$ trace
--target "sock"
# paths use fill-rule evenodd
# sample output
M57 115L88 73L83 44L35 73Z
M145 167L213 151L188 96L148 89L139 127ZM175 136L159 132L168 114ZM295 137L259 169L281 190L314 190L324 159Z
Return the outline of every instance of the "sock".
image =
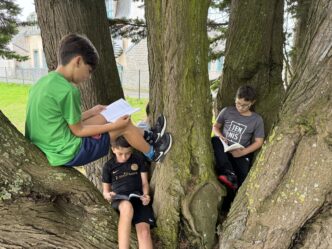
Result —
M153 159L155 153L154 150L153 146L151 144L150 146L150 150L146 153L143 154L147 157L151 160L152 160L152 157Z

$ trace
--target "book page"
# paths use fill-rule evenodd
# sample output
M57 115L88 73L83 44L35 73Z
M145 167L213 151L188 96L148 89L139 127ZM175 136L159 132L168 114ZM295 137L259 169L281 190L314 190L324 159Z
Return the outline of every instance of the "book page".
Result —
M134 108L130 106L130 104L123 99L122 98L112 103L105 108L107 109L103 111L102 110L101 115L103 115L108 122L114 122L119 118L125 115L130 115L140 110L140 108Z
M237 149L241 149L245 147L241 145L242 144L236 143L234 144L233 144L229 146L228 146L227 150L224 151L226 152L231 151Z
M224 148L224 152L226 152L231 151L237 149L241 149L245 147L241 145L242 144L237 143L230 145L227 144L224 140L220 138L220 139L222 143Z
M131 198L135 198L133 197L138 198L142 197L142 195L138 195L138 194L133 193L129 195L129 199Z
M115 200L129 200L129 197L127 195L117 194L116 195L112 197L113 202Z

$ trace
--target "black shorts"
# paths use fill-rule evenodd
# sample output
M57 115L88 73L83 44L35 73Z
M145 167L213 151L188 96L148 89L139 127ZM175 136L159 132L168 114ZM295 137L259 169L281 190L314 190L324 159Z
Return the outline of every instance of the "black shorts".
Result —
M130 201L133 207L134 211L133 219L132 220L132 224L135 225L139 223L144 222L150 224L150 228L156 227L156 223L152 207L151 202L147 205L145 206L143 205L141 200L137 198L132 198ZM111 203L112 207L118 211L119 211L118 207L120 202L124 200L117 200Z

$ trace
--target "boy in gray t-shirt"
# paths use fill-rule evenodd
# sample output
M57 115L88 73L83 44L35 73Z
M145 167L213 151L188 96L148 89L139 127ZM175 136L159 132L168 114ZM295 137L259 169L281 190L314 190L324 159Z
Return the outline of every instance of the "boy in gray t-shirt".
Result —
M249 171L253 152L257 150L262 146L264 139L264 126L262 117L258 114L251 110L252 105L256 102L256 95L254 89L249 86L241 86L236 93L235 106L227 107L223 108L217 118L216 122L213 126L213 131L215 135L212 139L212 143L216 161L216 169L219 180L231 189L236 190L244 181ZM222 140L229 145L236 143L241 144L245 148L232 150L228 152L224 152L224 147L221 141Z

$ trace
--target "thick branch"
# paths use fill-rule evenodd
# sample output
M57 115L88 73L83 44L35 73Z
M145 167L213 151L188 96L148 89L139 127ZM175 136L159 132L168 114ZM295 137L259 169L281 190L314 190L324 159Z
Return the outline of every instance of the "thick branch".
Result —
M16 130L5 116L0 112L0 156L0 247L11 248L15 246L21 248L117 248L117 230L116 225L117 215L103 198L98 190L82 175L74 169L61 167L53 167L49 166L45 157L36 147L32 145ZM133 244L133 249L137 246Z

